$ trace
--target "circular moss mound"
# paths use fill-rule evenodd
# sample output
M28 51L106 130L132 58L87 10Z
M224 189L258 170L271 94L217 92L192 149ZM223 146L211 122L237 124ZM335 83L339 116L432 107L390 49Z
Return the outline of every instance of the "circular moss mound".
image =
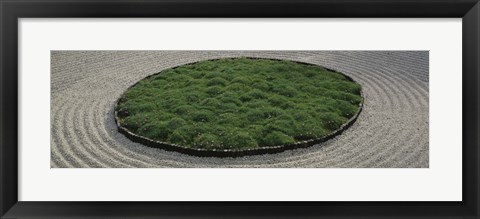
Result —
M116 106L117 124L136 135L159 142L177 145L186 148L204 150L248 150L289 144L312 139L319 139L332 134L359 112L362 103L361 86L342 74L318 66L282 60L238 58L202 61L165 70L142 80L127 90L118 101Z

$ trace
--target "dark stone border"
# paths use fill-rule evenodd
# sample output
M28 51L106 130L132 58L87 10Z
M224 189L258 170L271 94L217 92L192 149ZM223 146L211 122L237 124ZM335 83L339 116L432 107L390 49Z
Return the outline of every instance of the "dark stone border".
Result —
M364 98L363 92L361 88L360 95L362 98L357 113L338 129L323 138L313 139L297 142L291 144L265 147L253 149L238 150L226 149L222 150L216 149L207 149L187 148L180 145L163 142L150 139L133 133L126 128L121 126L115 109L121 97L115 102L114 111L115 122L117 126L117 130L133 142L139 143L149 147L163 149L169 151L173 151L201 157L239 157L251 155L271 154L278 153L288 150L309 147L329 140L341 134L352 125L357 119L363 108ZM319 66L326 69L326 70L342 74L349 80L356 83L351 77L335 70ZM251 57L247 57L245 58L258 59L265 59L286 61L288 59L263 58ZM301 64L313 65L315 64L301 62L292 60L288 60ZM192 64L207 60L202 60L194 62L180 65L179 66ZM146 77L140 81L150 77L162 73L160 72ZM229 59L228 58L208 59L209 60ZM128 87L127 90L136 85L138 82ZM171 68L172 70L178 66ZM234 58L241 58L239 57L231 57Z

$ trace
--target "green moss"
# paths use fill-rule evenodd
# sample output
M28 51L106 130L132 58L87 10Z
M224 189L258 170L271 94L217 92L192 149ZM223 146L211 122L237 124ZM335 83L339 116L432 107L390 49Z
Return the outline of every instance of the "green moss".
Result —
M289 144L294 142L294 139L291 137L281 132L277 131L273 131L273 132L265 136L264 140L264 144L268 146L272 146Z
M168 142L170 142L174 144L185 145L190 141L189 136L183 131L179 130L175 130L168 138Z
M283 96L272 94L274 95L272 95L268 97L268 101L272 106L279 107L283 109L289 109L294 107L295 105L294 103L287 98Z
M167 127L167 122L161 122L155 121L157 122L148 123L144 125L137 130L138 134L139 134L148 138L154 139L167 140L168 137L171 131L172 130Z
M246 93L241 96L240 95L240 100L244 102L256 99L263 99L267 97L267 95L262 91L258 89L253 89Z
M223 136L221 136L221 139L225 147L225 148L232 149L245 149L258 147L258 144L252 136L247 132L237 128L232 128L228 130L227 130Z
M181 105L179 106L174 108L174 113L176 113L178 115L188 115L192 113L195 109L195 108L189 105Z
M329 71L319 66L301 64L290 61L242 58L226 58L228 59L209 60L165 70L161 73L146 78L130 88L120 98L116 108L120 124L134 133L153 139L193 148L216 149L244 149L273 146L293 143L297 141L323 137L342 126L350 118L357 113L359 108L361 87L340 73Z
M208 122L212 121L215 115L214 114L214 113L208 110L199 110L194 112L193 111L191 119L196 122Z
M170 130L174 130L185 125L186 125L186 121L183 119L178 117L174 117L168 121L167 126Z
M205 133L206 134L202 134L195 139L194 147L196 148L215 149L221 148L222 142L217 135Z
M346 119L335 113L329 112L321 115L320 116L323 126L330 130L335 130L339 128L344 123Z
M223 93L224 91L224 89L220 86L213 86L211 87L210 87L205 90L207 94L208 94L212 97L215 97Z
M216 86L216 85L220 86L224 86L228 84L230 82L224 79L219 77L214 77L216 78L213 78L207 81L206 85L209 86Z

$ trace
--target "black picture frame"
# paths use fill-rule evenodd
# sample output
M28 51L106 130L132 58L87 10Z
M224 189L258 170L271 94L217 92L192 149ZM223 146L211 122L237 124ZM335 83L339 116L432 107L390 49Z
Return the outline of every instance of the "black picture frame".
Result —
M0 157L0 214L1 218L126 218L191 218L195 217L210 218L300 218L304 217L317 218L479 218L479 128L479 96L480 8L479 0L255 0L145 0L141 1L129 0L110 1L76 0L0 0L1 25L0 94ZM459 202L30 202L18 201L18 41L18 18L65 18L69 17L108 18L159 17L211 17L215 18L236 17L267 17L271 18L314 17L384 18L388 17L431 18L457 17L462 18L463 82L463 153L463 201Z

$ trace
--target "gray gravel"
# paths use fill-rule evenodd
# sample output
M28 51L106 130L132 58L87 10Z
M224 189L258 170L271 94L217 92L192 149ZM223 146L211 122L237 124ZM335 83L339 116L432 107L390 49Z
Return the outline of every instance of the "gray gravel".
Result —
M86 167L94 168L103 167L114 168L123 167L230 167L281 168L292 167L315 168L321 167L338 168L426 168L429 164L429 110L428 91L429 53L424 51L51 51L51 167L81 168ZM304 149L298 149L276 154L250 156L238 158L203 158L151 148L133 142L117 132L113 117L113 107L116 100L127 88L141 79L164 69L196 61L215 58L239 56L287 59L321 65L341 72L350 76L363 86L365 98L364 108L356 123L341 135L327 142Z

